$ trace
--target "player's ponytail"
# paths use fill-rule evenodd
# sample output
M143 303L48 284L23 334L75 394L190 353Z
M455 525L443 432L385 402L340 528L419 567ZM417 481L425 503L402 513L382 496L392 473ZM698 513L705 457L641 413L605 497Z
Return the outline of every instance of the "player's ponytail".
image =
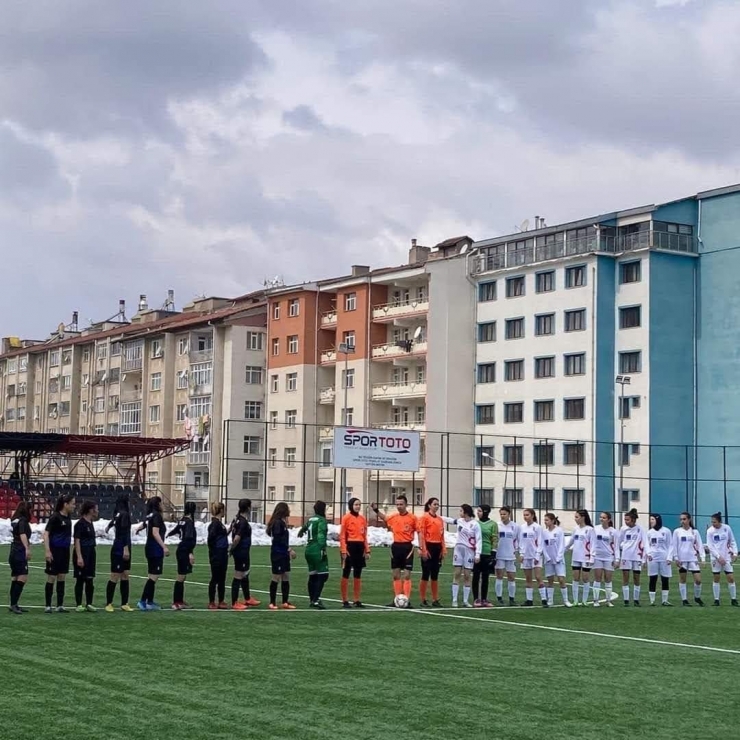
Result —
M583 520L585 526L592 527L592 521L590 515L588 511L584 509L581 509L576 511Z
M694 527L693 519L690 513L686 511L682 511L680 515L682 517L686 517L689 525L689 527L693 529Z
M609 528L613 527L613 521L611 513L607 511L602 511L604 512L600 512L607 518Z
M721 525L723 520L722 517L722 513L718 511L717 513L712 514L711 519L717 521L717 523Z
M547 512L544 516L545 519L550 521L552 522L554 526L560 526L560 522L558 518L555 514L551 512Z
M537 518L535 510L531 508L526 508L522 511L527 512L529 512L532 518L532 522L537 524Z

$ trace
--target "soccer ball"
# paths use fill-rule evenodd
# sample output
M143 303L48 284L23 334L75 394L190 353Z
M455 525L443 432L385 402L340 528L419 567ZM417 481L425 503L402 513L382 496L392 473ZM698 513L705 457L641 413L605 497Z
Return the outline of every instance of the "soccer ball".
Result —
M406 608L410 600L403 594L399 594L394 598L394 603L397 608Z

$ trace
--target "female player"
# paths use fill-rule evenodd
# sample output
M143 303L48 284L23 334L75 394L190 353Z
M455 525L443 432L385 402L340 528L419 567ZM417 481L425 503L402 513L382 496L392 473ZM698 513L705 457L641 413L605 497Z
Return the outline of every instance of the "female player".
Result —
M427 589L431 580L432 607L438 607L443 606L439 600L439 588L438 577L446 553L445 532L445 525L443 519L438 513L440 505L439 500L434 497L427 500L424 507L424 513L419 520L418 528L419 546L422 568L422 573L419 588L421 607L429 607L430 603L427 599Z
M624 515L624 522L619 535L620 567L622 571L623 593L624 606L629 606L629 592L630 572L632 573L633 583L633 598L635 606L640 606L641 576L642 569L646 558L647 542L646 534L642 527L637 523L638 517L638 512L634 508Z
M672 549L676 564L679 570L679 589L683 607L691 606L687 597L687 573L692 572L694 586L694 601L699 606L705 606L701 597L701 580L700 563L704 561L704 549L699 532L694 527L691 515L687 512L681 512L680 517L680 526L673 532L673 545Z
M547 512L544 517L545 529L542 535L543 549L543 556L545 567L545 575L547 579L547 598L549 607L554 605L554 580L557 576L564 606L571 608L572 604L569 600L566 579L565 548L565 538L558 519L553 513Z
M318 499L314 505L314 514L299 530L298 536L308 535L305 553L308 569L308 591L310 602L310 607L322 610L326 609L321 600L321 593L329 576L327 550L328 525L326 518L326 503Z
M145 549L145 555L147 559L147 569L148 577L140 599L136 607L142 611L152 611L159 610L160 606L154 601L156 584L162 573L164 557L169 556L169 550L165 543L166 527L162 514L163 509L161 497L155 496L147 500L146 516L145 521L137 528L137 533L146 527L147 535Z
M295 609L296 607L289 601L291 560L295 558L296 554L289 546L289 533L287 522L290 512L288 505L284 502L279 502L276 506L266 528L267 535L272 538L270 555L271 561L272 576L269 589L270 595L269 609L275 610L279 608L276 603L277 597L278 583L281 583L282 609Z
M56 584L57 612L62 613L68 612L64 607L65 585L66 576L69 571L72 532L71 513L74 507L74 497L70 494L62 494L57 500L54 513L48 520L43 536L45 551L47 582L45 588L45 613L52 613L53 609L51 605L55 582Z
M28 565L31 555L31 547L30 540L32 533L29 521L30 517L29 505L26 501L20 500L11 518L12 542L8 560L11 572L11 578L9 611L16 614L20 614L28 611L19 606L19 601L28 577Z
M73 534L74 542L74 568L76 612L95 612L98 610L93 606L94 582L96 570L96 535L93 522L98 516L98 508L95 502L88 500L83 502L80 513L80 517L74 526ZM82 605L84 592L86 604Z
M474 602L474 606L481 607L488 607L493 606L488 599L489 581L491 572L495 565L496 552L498 543L498 528L496 522L490 519L491 506L487 504L481 504L476 512L481 530L482 540L482 547L480 561L474 565L472 586Z
M114 612L113 599L115 595L116 585L120 582L121 604L121 610L125 612L132 612L133 608L129 605L131 559L131 530L132 524L129 509L129 494L123 493L118 496L115 507L113 517L106 527L106 533L112 528L116 528L110 555L111 567L110 579L107 584L106 591L106 612Z
M341 520L339 540L342 569L340 588L343 608L353 608L348 598L349 584L349 575L353 573L353 599L355 608L365 608L361 601L362 583L362 572L370 555L370 551L367 535L367 520L361 513L362 504L359 498L351 498L348 502L348 511Z
M444 522L455 525L457 529L457 540L453 553L452 607L458 607L459 582L462 576L463 584L463 607L472 607L469 599L471 587L472 572L475 564L479 562L482 549L482 537L479 522L474 518L472 506L463 503L460 508L460 514L459 518L441 517Z
M722 522L722 515L720 511L711 516L711 522L706 535L706 541L710 556L713 576L713 593L715 606L720 606L720 581L722 572L725 573L732 606L737 607L738 603L733 564L737 559L738 551L737 544L732 529Z
M619 549L618 544L619 534L613 525L611 514L603 511L600 515L600 522L594 529L594 581L593 585L594 607L600 607L599 597L602 581L604 582L606 602L606 607L613 607L612 597L613 589L613 571L619 564Z
M225 583L228 567L228 556L229 544L227 530L222 521L225 511L224 503L214 501L211 505L211 520L207 532L207 539L211 577L208 587L209 600L208 609L212 610L221 609L228 609L225 599ZM215 599L218 591L218 601Z
M542 527L537 523L536 512L530 508L525 508L523 512L524 524L520 526L519 539L519 557L525 576L525 606L533 606L533 583L537 581L542 607L548 607L547 595L542 577Z
M176 550L177 575L173 590L172 610L181 610L191 608L184 598L184 584L187 577L191 572L195 562L194 552L197 542L197 537L194 520L197 505L193 501L185 503L183 516L175 527L167 534L166 538L180 534L181 538Z
M230 532L232 537L231 554L234 564L234 569L231 592L232 609L241 611L253 607L259 606L261 602L255 599L251 595L249 575L251 566L250 562L252 533L251 525L248 519L252 504L250 499L244 498L239 501L238 508L238 513L231 525ZM240 588L245 599L240 602L239 597Z
M584 606L588 605L590 590L590 572L593 565L594 555L593 556L594 530L589 513L584 509L576 511L574 516L576 528L566 543L566 550L572 550L571 568L572 572L573 605L578 607L581 602ZM583 585L583 593L582 602L579 601L579 585Z
M670 529L663 526L662 517L657 514L651 514L649 519L651 527L648 533L648 544L647 553L649 584L649 598L651 606L655 606L657 581L659 576L661 579L661 602L663 606L672 606L669 601L672 553L672 533Z
M503 606L503 579L505 574L508 581L508 588L509 606L516 606L515 598L516 594L516 553L519 547L519 526L511 518L511 508L503 505L499 510L500 520L498 527L499 538L496 559L496 576L495 591L498 605Z

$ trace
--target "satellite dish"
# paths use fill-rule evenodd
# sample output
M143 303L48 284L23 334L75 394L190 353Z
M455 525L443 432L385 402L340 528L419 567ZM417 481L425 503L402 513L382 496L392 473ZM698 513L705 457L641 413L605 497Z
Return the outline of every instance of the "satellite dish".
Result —
M468 250L470 246L468 243L464 244L460 251L460 254L465 254Z
M418 326L415 330L413 336L414 341L418 341L422 335L423 331L422 327Z
M520 225L519 229L521 232L525 232L529 229L529 225L530 225L529 219L525 219Z

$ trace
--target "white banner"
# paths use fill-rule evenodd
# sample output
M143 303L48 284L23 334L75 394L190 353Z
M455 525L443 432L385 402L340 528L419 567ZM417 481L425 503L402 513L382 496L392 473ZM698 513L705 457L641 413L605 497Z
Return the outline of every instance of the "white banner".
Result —
M353 427L336 427L334 434L334 455L333 466L337 468L418 472L420 464L420 436L418 432L377 429L365 429Z

